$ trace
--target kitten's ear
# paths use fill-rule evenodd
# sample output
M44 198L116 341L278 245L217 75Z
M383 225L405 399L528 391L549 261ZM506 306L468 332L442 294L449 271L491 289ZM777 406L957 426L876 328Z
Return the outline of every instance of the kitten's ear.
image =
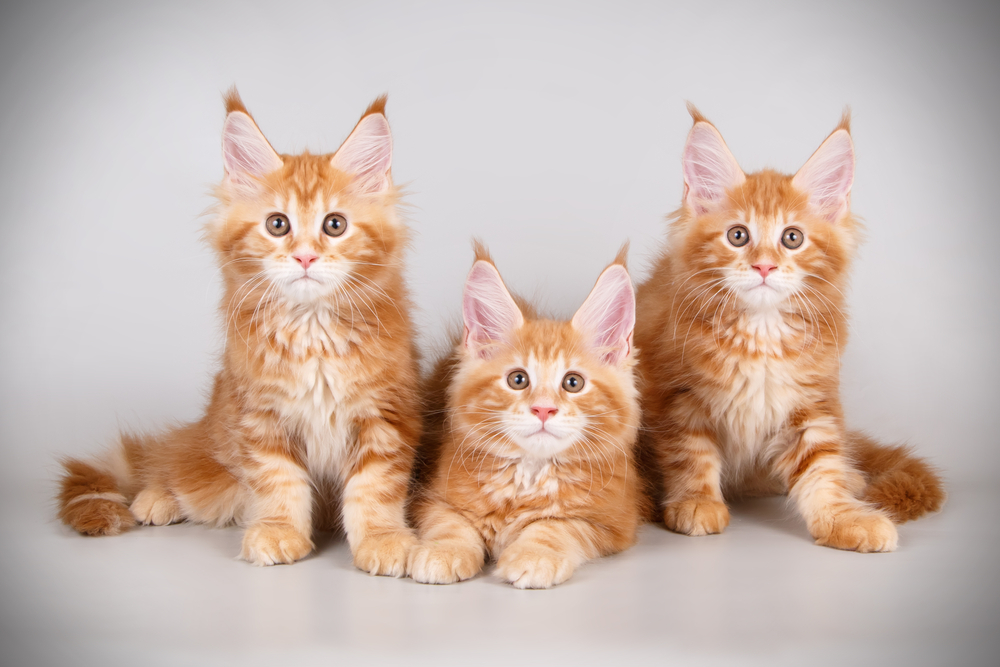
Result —
M846 111L839 127L825 140L793 178L792 185L808 195L810 206L829 221L834 222L839 220L848 212L850 205L850 193L853 183L855 167L855 157L854 148L849 129L849 115Z
M224 125L222 142L224 166L227 180L240 187L254 188L265 175L278 169L283 165L281 158L273 149L245 108L234 87L225 96L227 115Z
M388 122L384 114L385 96L374 101L349 136L337 151L332 159L332 166L339 170L353 175L353 185L357 191L368 194L385 192L391 186L391 174L392 140Z
M523 325L524 317L505 286L496 268L489 261L479 260L473 265L466 282L463 301L464 339L465 348L483 360L492 356L497 343L509 342L513 333Z
M618 365L629 355L635 321L635 299L630 277L626 268L620 264L612 264L602 273L587 299L574 316L572 320L573 327L589 336L594 349L605 363Z
M699 215L718 205L723 199L727 190L740 185L745 181L745 175L726 145L721 135L714 126L703 117L694 106L689 104L688 109L694 121L694 125L689 133L682 157L682 162L685 187L684 203Z

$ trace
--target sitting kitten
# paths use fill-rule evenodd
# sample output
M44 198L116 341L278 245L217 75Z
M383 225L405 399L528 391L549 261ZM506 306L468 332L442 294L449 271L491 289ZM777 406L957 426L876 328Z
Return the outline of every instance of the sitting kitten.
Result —
M925 463L902 448L886 448L845 429L839 395L840 356L848 330L844 292L860 229L849 209L855 162L848 115L794 177L767 170L745 175L715 128L691 107L694 124L683 153L684 203L670 228L667 251L658 259L651 277L638 290L637 345L643 352L640 368L645 435L642 448L651 447L662 476L662 517L669 529L692 535L719 533L730 521L724 497L763 492L790 494L817 544L862 552L894 550L898 541L894 524L940 509L944 496L939 478Z
M639 421L638 395L632 378L636 355L631 343L635 309L630 277L624 265L624 252L602 273L587 300L569 323L537 319L528 307L515 303L486 252L477 246L476 261L467 279L463 306L464 334L451 357L441 360L433 375L428 424L420 455L424 465L413 507L421 543L411 554L408 569L412 578L423 583L451 583L472 577L482 569L487 554L497 559L498 576L519 588L547 588L565 581L585 560L622 551L633 543L639 518L639 482L632 457Z
M227 115L223 131L225 177L217 191L219 209L206 234L216 252L225 283L221 309L226 326L226 347L206 412L200 420L153 436L121 435L121 444L99 461L66 460L60 498L60 518L84 535L115 534L137 522L158 525L185 520L220 525L232 522L245 526L241 557L258 565L294 562L311 552L314 524L341 519L357 567L375 574L403 576L408 552L417 541L405 523L404 506L420 420L408 296L403 277L403 255L408 235L395 210L398 197L390 176L392 143L382 97L373 103L334 155L279 155L271 148L233 89L226 97Z

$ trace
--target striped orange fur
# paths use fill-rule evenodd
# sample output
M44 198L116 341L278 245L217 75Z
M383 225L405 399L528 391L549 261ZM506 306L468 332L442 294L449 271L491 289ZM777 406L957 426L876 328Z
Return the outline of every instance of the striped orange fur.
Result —
M480 248L466 287L464 336L452 355L441 360L430 377L428 415L413 509L422 544L411 553L409 572L415 580L426 583L449 583L473 577L490 557L497 559L497 576L519 588L545 588L564 582L584 560L622 551L633 543L640 514L639 482L633 458L639 418L638 396L633 377L635 354L631 344L634 298L622 255L602 275L587 301L570 323L536 318L530 306L513 301L486 252ZM525 385L522 390L510 384L519 372Z
M644 415L643 449L654 462L662 518L669 529L694 536L721 532L729 523L726 497L764 493L789 493L817 544L864 552L893 550L897 544L896 522L939 509L945 497L939 477L927 464L900 448L887 448L845 429L839 393L840 354L848 335L845 297L851 261L859 239L859 225L850 212L850 192L854 175L854 151L848 115L795 176L767 170L745 175L714 126L692 108L694 122L683 156L686 196L669 229L667 246L637 296L639 317L634 338L642 352L639 367Z
M114 534L136 522L157 525L186 520L217 525L235 522L245 527L241 557L259 565L294 562L311 552L314 527L343 527L357 567L375 574L403 576L408 552L417 541L405 522L405 501L415 448L421 429L410 303L402 272L408 233L397 212L398 194L390 179L391 141L382 98L373 103L335 155L279 155L273 151L233 89L226 97L227 116L222 139L226 176L217 190L218 210L205 232L217 256L225 285L220 309L226 326L226 350L203 418L156 435L121 435L121 444L94 461L67 460L60 498L60 515L65 522L85 534Z

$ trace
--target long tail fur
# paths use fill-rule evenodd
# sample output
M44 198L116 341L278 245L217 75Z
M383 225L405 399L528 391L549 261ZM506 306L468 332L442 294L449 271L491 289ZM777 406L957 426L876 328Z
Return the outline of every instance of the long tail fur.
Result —
M69 458L62 461L65 473L61 480L58 499L59 515L63 522L82 534L89 535L117 535L137 523L128 507L135 492L137 469L141 464L143 444L140 438L122 433L120 445L101 459L86 461Z
M889 446L883 445L858 432L851 432L847 439L856 464L866 481L864 500L882 509L896 524L916 519L927 513L940 511L946 496L940 476L925 460L916 456L906 446Z

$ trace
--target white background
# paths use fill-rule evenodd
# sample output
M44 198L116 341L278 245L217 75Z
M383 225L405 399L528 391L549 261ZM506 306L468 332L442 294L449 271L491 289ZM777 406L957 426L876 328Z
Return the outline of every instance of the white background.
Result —
M988 2L651 3L51 3L6 3L0 11L0 394L0 515L5 561L0 578L0 660L6 664L299 664L370 661L447 662L671 661L789 663L994 664L1000 652L997 566L1000 405L997 217L1000 12ZM113 540L76 537L52 518L57 455L99 452L120 425L147 428L198 417L222 342L217 312L218 272L200 233L220 169L221 92L234 82L271 143L281 152L334 151L371 99L386 91L395 144L393 175L407 189L414 239L409 272L424 348L431 357L456 319L473 235L487 241L508 284L562 316L572 314L623 240L631 239L634 274L640 281L665 232L665 216L679 205L682 186L679 156L690 122L683 103L690 99L717 125L744 169L796 170L834 127L845 104L852 105L858 164L852 206L869 230L853 275L851 341L843 360L843 397L849 423L887 440L909 442L946 472L951 499L942 514L902 527L898 553L863 557L814 547L800 521L777 500L739 505L726 535L695 540L647 526L633 551L586 567L568 585L546 593L512 591L488 576L448 589L367 577L350 567L346 546L332 539L306 562L264 571L234 560L240 532L189 526L138 530Z

